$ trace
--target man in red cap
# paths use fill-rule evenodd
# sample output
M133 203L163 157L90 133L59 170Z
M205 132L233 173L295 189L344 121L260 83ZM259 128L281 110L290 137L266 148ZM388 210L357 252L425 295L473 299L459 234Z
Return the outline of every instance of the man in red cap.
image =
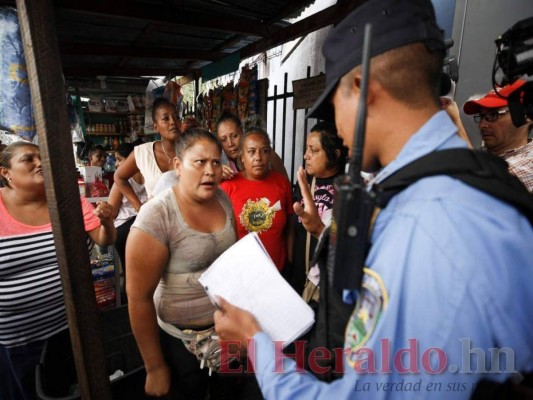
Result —
M493 90L477 100L468 100L463 107L464 112L469 115L474 115L474 120L478 124L483 143L483 149L506 160L509 165L509 172L519 178L529 191L533 193L533 141L527 138L533 122L529 121L517 128L513 123L508 103L508 96L524 84L524 80L517 80L514 84L502 87L497 93Z

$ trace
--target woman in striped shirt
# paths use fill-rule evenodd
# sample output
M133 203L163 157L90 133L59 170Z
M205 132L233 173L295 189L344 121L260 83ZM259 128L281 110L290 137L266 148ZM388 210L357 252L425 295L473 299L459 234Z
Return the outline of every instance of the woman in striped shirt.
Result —
M35 399L35 368L39 361L44 343L50 337L67 328L67 322L49 211L45 194L43 171L38 146L27 142L17 142L8 146L0 155L0 179L4 185L0 190L0 399ZM82 196L81 200L88 250L92 249L93 241L100 245L109 245L114 242L116 234L112 217L112 207L106 203L99 204L95 210Z

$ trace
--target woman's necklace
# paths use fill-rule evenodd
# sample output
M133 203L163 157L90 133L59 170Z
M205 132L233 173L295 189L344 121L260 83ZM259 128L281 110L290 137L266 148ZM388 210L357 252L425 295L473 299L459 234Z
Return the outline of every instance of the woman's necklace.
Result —
M160 141L162 150L163 150L163 152L167 159L169 164L171 164L171 160L169 156L167 154L162 141Z

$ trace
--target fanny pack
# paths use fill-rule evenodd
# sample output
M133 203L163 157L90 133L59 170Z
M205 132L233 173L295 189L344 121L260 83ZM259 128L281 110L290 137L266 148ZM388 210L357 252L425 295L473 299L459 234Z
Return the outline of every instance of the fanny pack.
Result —
M198 331L187 329L182 330L171 324L164 322L158 316L158 323L165 331L171 335L180 339L188 351L194 355L200 363L200 369L209 368L209 375L220 370L221 364L221 349L219 341L215 331L214 326L204 330ZM229 363L232 359L226 356L225 363Z
M200 331L195 331L191 329L182 330L176 329L181 333L177 336L183 343L189 352L191 352L200 362L200 368L203 369L204 367L209 368L209 376L213 371L217 372L220 368L221 360L221 350L219 341L213 325L213 327Z

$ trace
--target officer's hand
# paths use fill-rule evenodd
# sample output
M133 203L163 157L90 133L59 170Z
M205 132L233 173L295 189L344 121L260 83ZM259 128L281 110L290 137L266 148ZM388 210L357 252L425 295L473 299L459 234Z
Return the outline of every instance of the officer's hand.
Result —
M297 179L303 197L304 207L298 202L293 203L293 208L297 216L301 218L304 228L311 234L316 237L320 235L325 226L320 218L312 196L308 182L307 182L305 170L300 166L297 172Z
M259 324L253 315L249 312L239 308L231 304L219 296L217 303L219 308L214 314L215 329L221 341L240 341L242 349L245 349L247 345L247 340L251 339L255 334L261 331Z

